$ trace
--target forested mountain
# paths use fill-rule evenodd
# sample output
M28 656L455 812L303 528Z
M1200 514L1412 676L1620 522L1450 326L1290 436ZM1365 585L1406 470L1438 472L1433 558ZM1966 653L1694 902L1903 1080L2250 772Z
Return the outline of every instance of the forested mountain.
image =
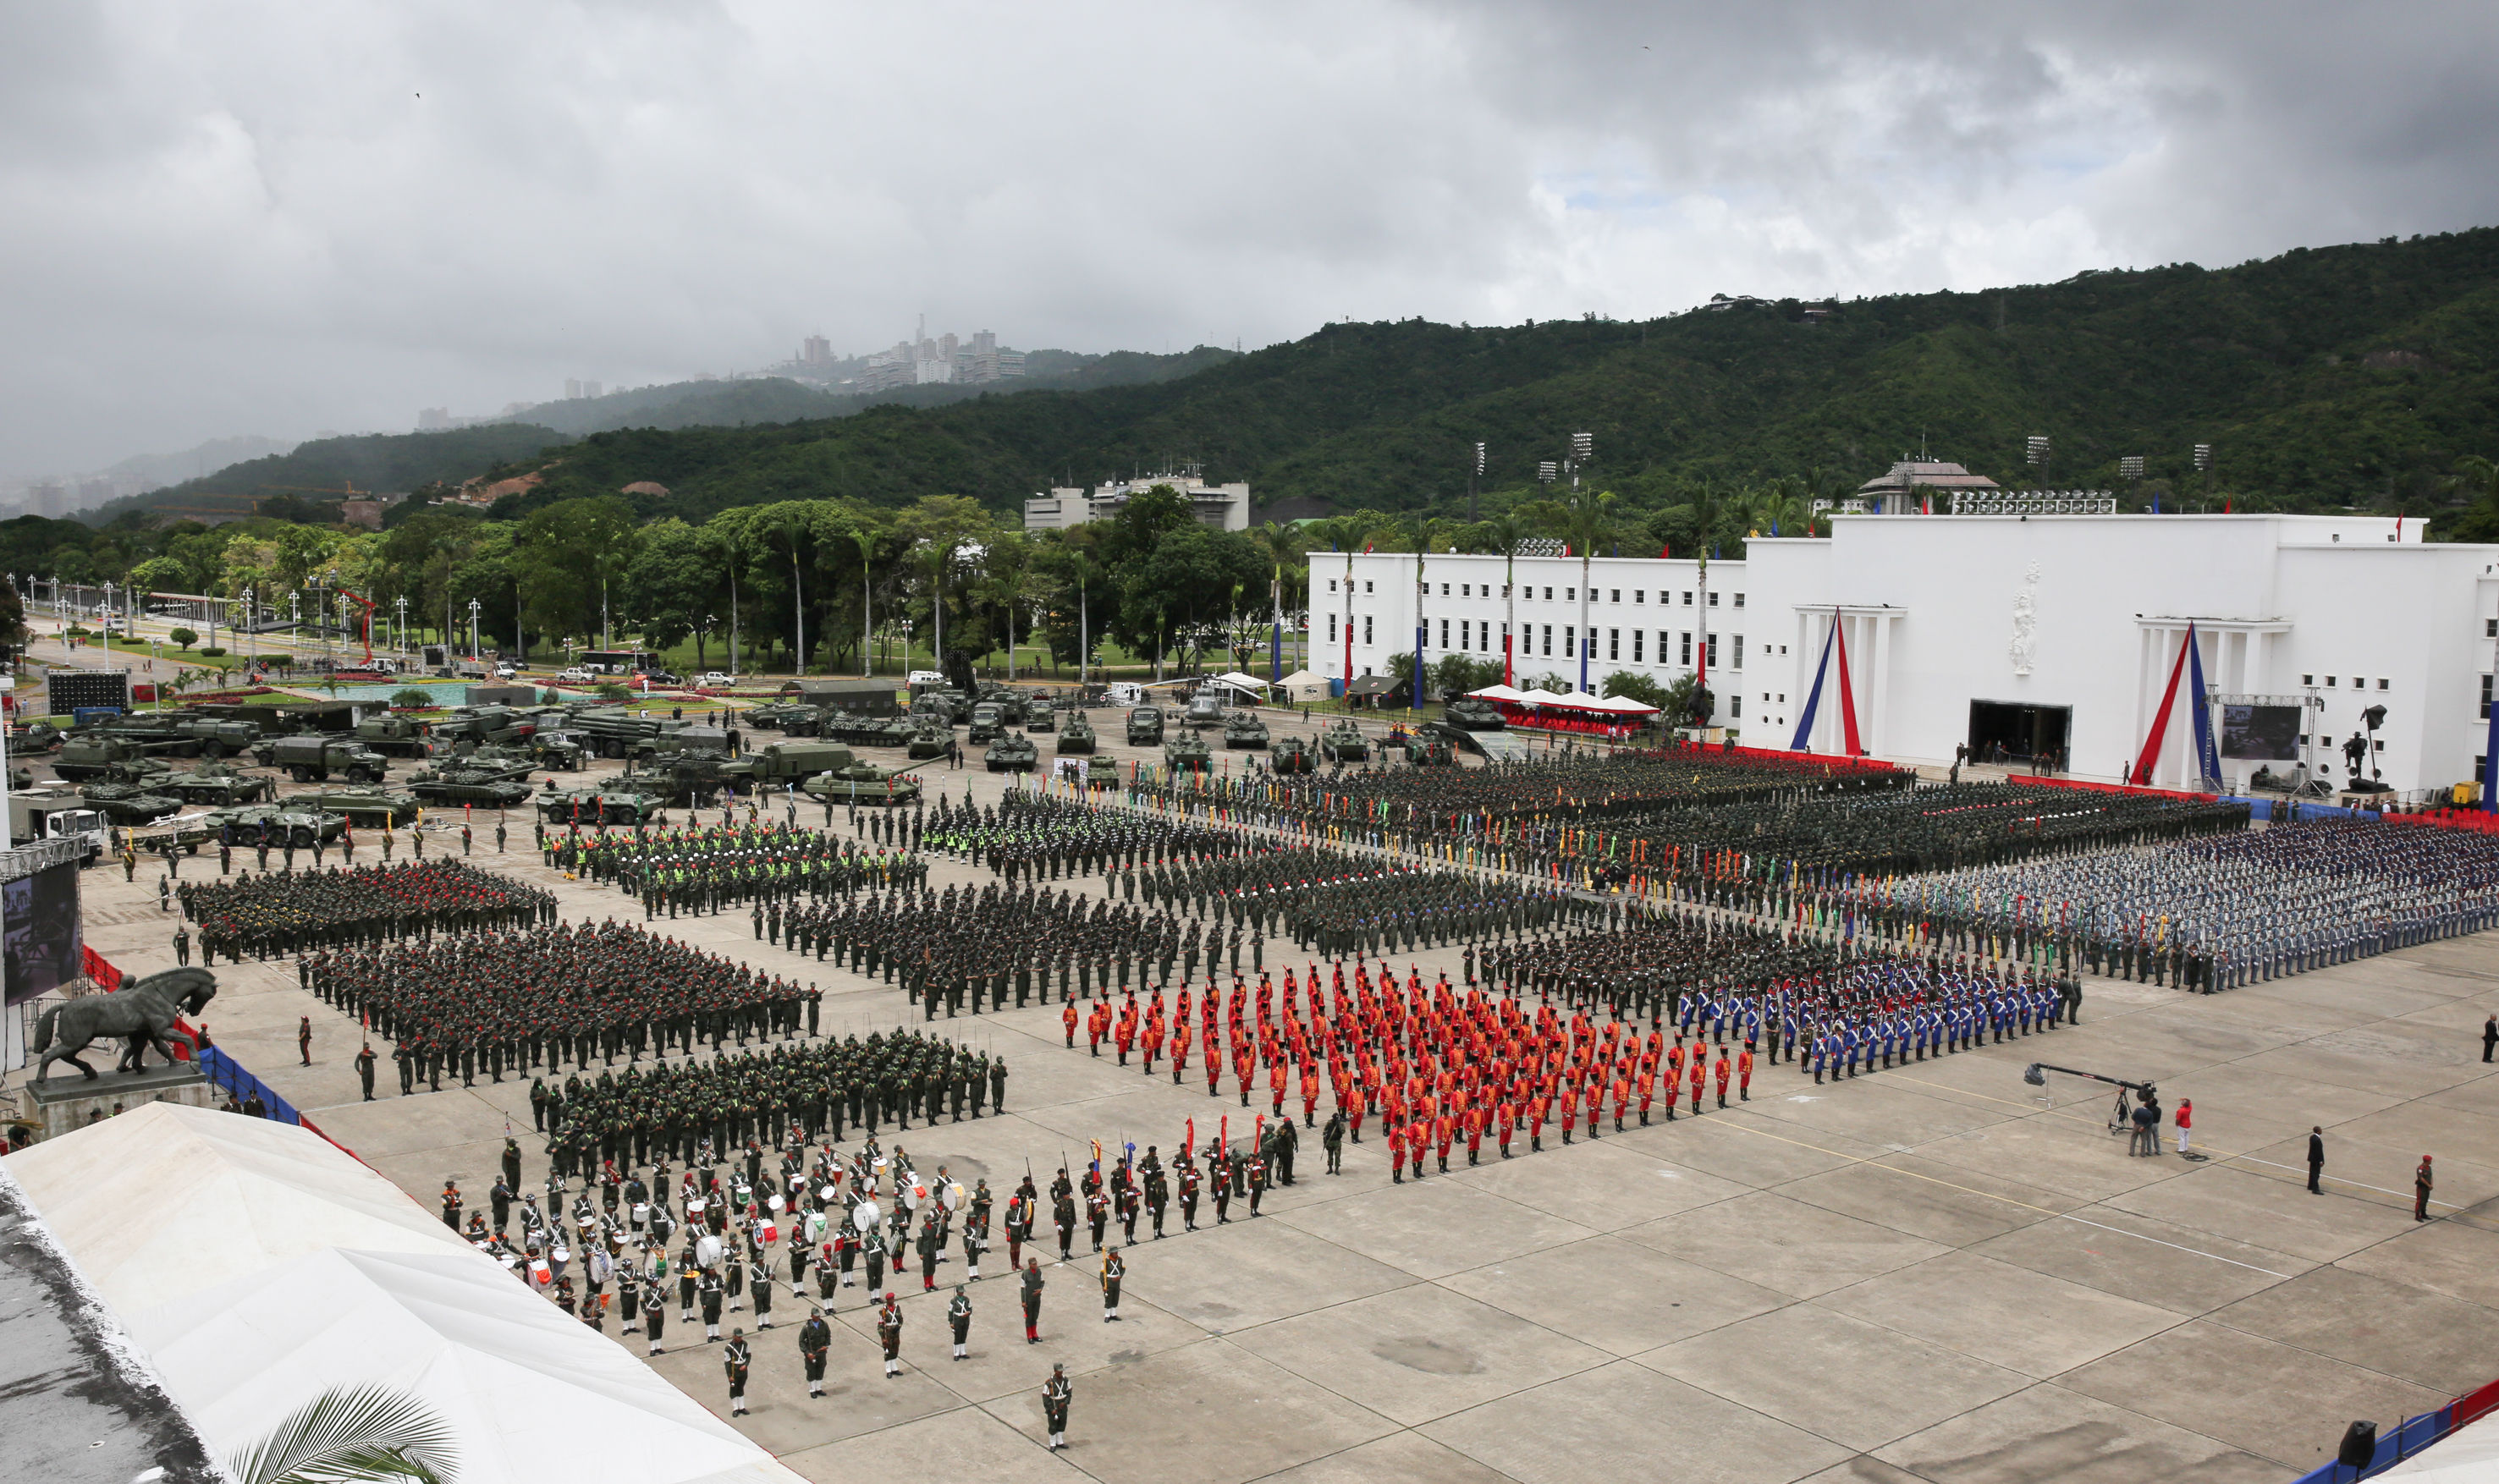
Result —
M845 415L758 425L629 428L544 449L559 436L510 426L413 439L437 459L403 481L539 471L543 481L503 515L653 480L671 494L634 497L638 513L701 519L723 508L792 499L849 499L893 507L931 494L967 494L1002 515L1038 489L1195 463L1212 479L1249 479L1260 505L1304 514L1334 508L1453 509L1464 500L1473 444L1488 444L1487 489L1519 492L1582 431L1595 435L1594 475L1640 507L1667 504L1693 479L1741 485L1815 471L1852 485L1920 445L2005 482L2113 488L2122 455L2144 455L2151 480L2178 501L2235 497L2243 507L2361 504L2425 510L2453 498L2444 483L2465 455L2499 455L2499 228L2294 252L2239 266L2087 273L2062 283L1810 305L1742 300L1650 322L1575 320L1505 327L1347 322L1167 381L978 394L941 405L875 404ZM324 442L197 482L209 488L370 481ZM2025 466L2026 438L2052 439L2045 470ZM2212 474L2192 475L2193 444L2216 446Z

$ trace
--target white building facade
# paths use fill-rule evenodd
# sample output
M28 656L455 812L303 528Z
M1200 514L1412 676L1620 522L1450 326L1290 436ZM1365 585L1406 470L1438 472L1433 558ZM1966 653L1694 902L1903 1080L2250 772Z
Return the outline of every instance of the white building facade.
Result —
M1738 729L1746 746L1791 745L1827 646L1834 651L1809 744L1815 752L1844 750L1835 653L1844 644L1860 744L1872 755L1915 762L1949 762L1958 746L2060 756L2072 775L2115 782L2141 752L2191 622L2209 693L2218 706L2297 707L2299 753L2318 772L2347 778L2342 745L2355 733L2376 746L2366 767L2398 790L2439 788L2478 776L2499 625L2499 547L2421 542L2419 526L2377 517L2011 515L1835 517L1829 538L1752 539L1744 560L1701 565L1690 560L1594 558L1520 557L1510 593L1500 556L1425 556L1421 600L1427 664L1454 652L1498 661L1514 631L1516 685L1549 675L1598 691L1616 670L1669 684L1693 670L1705 644L1718 724ZM1309 626L1315 671L1342 681L1350 632L1352 674L1385 673L1389 656L1413 650L1418 594L1413 554L1312 554ZM2185 677L2151 782L2187 788L2197 775ZM2265 762L2223 758L2223 779L2236 788ZM2365 713L2385 708L2373 734Z
M1117 515L1131 497L1166 484L1188 500L1198 522L1213 529L1239 532L1249 528L1250 506L1250 486L1245 482L1212 483L1193 473L1165 473L1101 484L1089 490L1080 487L1056 487L1024 500L1023 523L1024 531L1062 530Z

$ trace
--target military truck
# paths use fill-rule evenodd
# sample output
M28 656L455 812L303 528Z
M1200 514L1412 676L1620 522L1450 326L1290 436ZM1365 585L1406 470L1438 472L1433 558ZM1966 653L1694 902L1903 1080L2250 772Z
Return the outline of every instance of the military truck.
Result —
M574 711L568 728L580 737L588 750L606 758L621 759L631 755L635 744L655 738L671 729L684 727L685 723L665 718L643 717L619 707L583 707Z
M966 739L967 746L978 746L996 740L1005 734L1007 725L1005 709L999 702L985 700L974 705L971 710Z
M1000 735L984 754L988 771L998 772L1004 771L1030 772L1038 763L1038 747L1029 737L1017 734Z
M320 790L296 795L285 801L289 808L339 814L358 828L399 827L415 822L422 810L424 803L411 792L372 788Z
M1027 705L1024 726L1026 732L1049 734L1056 729L1056 709L1049 703L1043 702Z
M1069 712L1063 730L1059 734L1055 750L1061 755L1089 755L1096 751L1096 734L1087 713L1081 710Z
M1193 728L1208 728L1223 726L1225 719L1225 693L1217 687L1205 687L1196 692L1188 701L1184 718L1185 725Z
M960 724L970 712L972 701L957 692L943 688L932 688L916 694L910 708L910 715L915 718L934 717L950 727Z
M179 812L183 805L177 799L150 791L142 785L96 782L83 785L80 793L88 805L104 814L111 823L123 826L145 824Z
M904 770L886 770L854 756L848 762L823 771L808 779L800 790L817 799L859 805L908 805L920 799L921 782Z
M388 760L351 738L320 733L306 733L265 740L252 748L252 756L261 766L283 770L297 782L326 782L335 773L355 784L375 782L387 774Z
M1163 743L1165 726L1164 714L1159 707L1152 705L1140 705L1129 712L1126 719L1126 741L1130 746L1156 745Z
M688 751L715 751L734 758L740 751L743 740L741 732L733 728L670 720L661 724L664 729L631 743L626 755L637 762Z
M242 773L229 763L207 759L192 770L165 775L154 787L187 804L225 807L267 799L274 795L276 781L265 775Z
M552 770L580 771L585 763L589 752L580 739L566 731L541 729L533 732L527 743L529 753L537 767Z
M1271 764L1274 771L1280 774L1313 773L1315 766L1315 745L1307 737L1287 736L1275 740L1271 752Z
M788 784L795 784L828 770L841 768L858 762L856 754L847 746L819 740L771 743L742 758L742 774L757 784L777 787Z
M186 711L170 712L159 710L114 718L83 730L144 743L162 756L196 757L221 757L244 750L261 736L261 727L253 722L222 719Z
M1329 724L1320 735L1317 745L1321 758L1331 762L1361 761L1368 759L1370 750L1368 740L1354 722L1348 718L1339 718Z
M1271 738L1267 726L1254 713L1245 709L1233 711L1226 716L1223 726L1223 742L1226 749L1265 750Z
M438 756L463 739L476 744L519 742L532 733L541 722L540 714L501 705L464 706L430 724L427 728L435 756Z
M1176 770L1206 771L1212 764L1211 753L1204 739L1196 731L1185 729L1174 734L1164 747L1166 764Z
M1506 722L1496 705L1489 699L1469 696L1451 700L1445 709L1444 718L1448 724L1472 730L1506 730Z

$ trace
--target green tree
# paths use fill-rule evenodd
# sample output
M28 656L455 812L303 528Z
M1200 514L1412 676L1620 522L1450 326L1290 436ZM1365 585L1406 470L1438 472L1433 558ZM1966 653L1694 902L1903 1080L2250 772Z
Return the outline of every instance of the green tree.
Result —
M1577 690L1587 689L1591 649L1588 624L1590 565L1595 549L1615 538L1614 509L1616 495L1589 486L1574 488L1559 499L1538 502L1526 512L1549 532L1563 540L1568 550L1581 560L1581 579L1578 589L1580 605L1577 643L1579 665Z
M615 589L640 549L643 534L630 504L614 496L558 501L535 511L511 529L509 578L517 582L524 622L534 621L542 633L596 635L604 643L613 636L603 631L613 618Z
M658 649L669 649L691 637L696 642L698 670L708 666L705 645L721 582L720 568L698 530L672 516L646 528L641 548L625 573L622 589L627 602L640 619L644 642Z
M422 1403L401 1392L375 1387L330 1389L279 1422L275 1429L226 1461L226 1472L243 1484L344 1484L348 1481L406 1480L419 1484L456 1484L457 1454L450 1429Z
M186 653L199 639L199 635L196 631L184 627L176 627L169 631L169 638Z

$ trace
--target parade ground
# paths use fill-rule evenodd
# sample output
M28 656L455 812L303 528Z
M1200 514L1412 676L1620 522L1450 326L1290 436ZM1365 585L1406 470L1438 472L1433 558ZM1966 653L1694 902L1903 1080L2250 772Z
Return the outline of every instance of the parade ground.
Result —
M784 1294L756 1348L745 1433L809 1479L847 1480L908 1465L938 1478L1137 1481L2282 1481L2328 1461L2348 1420L2415 1414L2499 1374L2499 1084L2482 1056L2482 1023L2499 1005L2499 943L2483 933L2209 995L2087 977L2079 1025L1819 1086L1791 1064L1762 1068L1745 1103L1537 1153L1393 1185L1376 1133L1332 1176L1308 1133L1295 1180L1228 1223L1136 1244L1120 1324L1105 1324L1086 1244L1047 1277L1038 1346L1023 1343L1003 1246L973 1289L970 1359L950 1362L942 1310L962 1269L956 1252L930 1295L903 1274L903 1375L884 1376L865 1290L841 1291L826 1397L806 1398L795 1337L808 1306ZM1256 1108L1064 1046L1058 1005L924 1023L901 990L758 941L744 908L657 922L651 929L823 988L824 1034L923 1027L1006 1058L1005 1114L881 1132L881 1143L998 1194L1128 1143L1171 1152L1193 1117L1202 1141L1227 1113L1240 1134ZM292 961L218 963L214 1042L429 1210L448 1177L481 1206L508 1127L523 1143L525 1189L547 1175L523 1076L399 1097L385 1044L375 1102L359 1097L356 1025L299 988ZM171 967L174 925L146 862L133 883L108 863L85 873L87 943L125 971ZM2133 1157L2107 1126L2111 1088L2067 1076L2026 1086L2031 1060L2158 1083L2165 1105L2191 1098L2199 1160ZM480 820L472 861L556 892L568 920L642 919L634 900L543 867L518 811L505 855ZM658 1372L725 1416L721 1356L695 1326L671 1325ZM1076 1387L1066 1452L1045 1452L1039 1387L1063 1363ZM1002 777L926 769L930 790L993 800ZM2411 1173L2425 1152L2441 1172L2430 1222L2413 1220ZM930 885L987 885L987 868L937 855ZM1455 948L1393 959L1397 968L1462 977ZM2310 1126L2325 1137L2323 1194L2304 1188ZM297 1024L312 1020L311 1065L298 1065ZM1269 969L1308 961L1269 940ZM428 847L458 853L457 824Z

